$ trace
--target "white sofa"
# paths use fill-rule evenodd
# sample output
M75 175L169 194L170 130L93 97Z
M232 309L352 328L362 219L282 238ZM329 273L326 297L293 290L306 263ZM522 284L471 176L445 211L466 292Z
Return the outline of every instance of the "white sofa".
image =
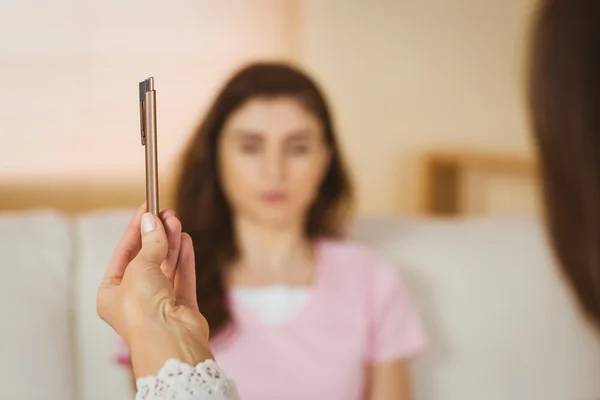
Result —
M383 220L361 219L355 225L353 237L372 245L394 259L402 270L421 310L430 340L430 349L414 366L416 400L568 400L600 398L600 342L582 320L548 255L540 225L533 220L511 219L480 219L449 221L419 220ZM99 211L71 218L49 210L32 212L0 214L0 249L2 268L0 313L1 335L0 399L29 400L117 400L133 398L127 375L111 361L116 335L96 317L95 306L96 289L112 249L130 218L132 210Z

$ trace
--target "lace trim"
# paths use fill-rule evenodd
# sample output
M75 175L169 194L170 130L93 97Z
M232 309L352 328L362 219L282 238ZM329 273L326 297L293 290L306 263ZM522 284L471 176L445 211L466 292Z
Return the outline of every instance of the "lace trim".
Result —
M137 379L137 390L136 400L159 400L168 399L185 400L189 399L208 400L239 400L238 392L233 381L228 378L214 360L206 360L195 367L174 359L169 359L165 364L156 377L150 376Z

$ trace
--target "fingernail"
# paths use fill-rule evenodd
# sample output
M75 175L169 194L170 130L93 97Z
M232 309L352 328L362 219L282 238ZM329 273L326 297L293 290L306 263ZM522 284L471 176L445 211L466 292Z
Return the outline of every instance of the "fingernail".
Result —
M142 232L147 233L155 229L156 225L156 223L154 215L150 213L144 213L142 217L141 225L142 227Z

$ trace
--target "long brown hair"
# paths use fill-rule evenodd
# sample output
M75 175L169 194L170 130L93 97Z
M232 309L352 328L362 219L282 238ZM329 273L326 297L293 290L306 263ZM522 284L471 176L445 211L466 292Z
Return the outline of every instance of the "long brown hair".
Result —
M248 65L233 75L219 93L199 126L194 133L182 156L175 197L175 208L184 230L193 238L196 261L197 295L199 308L208 321L212 337L228 326L231 321L227 300L227 291L224 278L224 268L237 258L238 253L233 226L232 211L220 185L217 155L220 134L227 119L246 102L257 97L292 97L300 102L320 120L331 157L329 168L326 173L317 196L309 210L305 227L305 235L310 239L321 237L338 237L343 235L352 202L351 184L340 153L329 108L319 88L308 76L297 68L283 63L264 62Z
M563 274L574 289L578 301L587 316L600 328L600 2L596 0L543 0L536 15L532 37L528 89L535 143L538 150L546 217L552 244Z

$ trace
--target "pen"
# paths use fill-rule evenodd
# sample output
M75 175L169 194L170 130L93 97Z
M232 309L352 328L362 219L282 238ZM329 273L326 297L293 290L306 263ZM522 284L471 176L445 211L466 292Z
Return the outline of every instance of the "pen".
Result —
M140 121L141 143L145 148L146 191L146 198L147 210L157 216L159 211L158 196L158 163L156 109L156 92L154 88L154 78L150 77L139 83Z

